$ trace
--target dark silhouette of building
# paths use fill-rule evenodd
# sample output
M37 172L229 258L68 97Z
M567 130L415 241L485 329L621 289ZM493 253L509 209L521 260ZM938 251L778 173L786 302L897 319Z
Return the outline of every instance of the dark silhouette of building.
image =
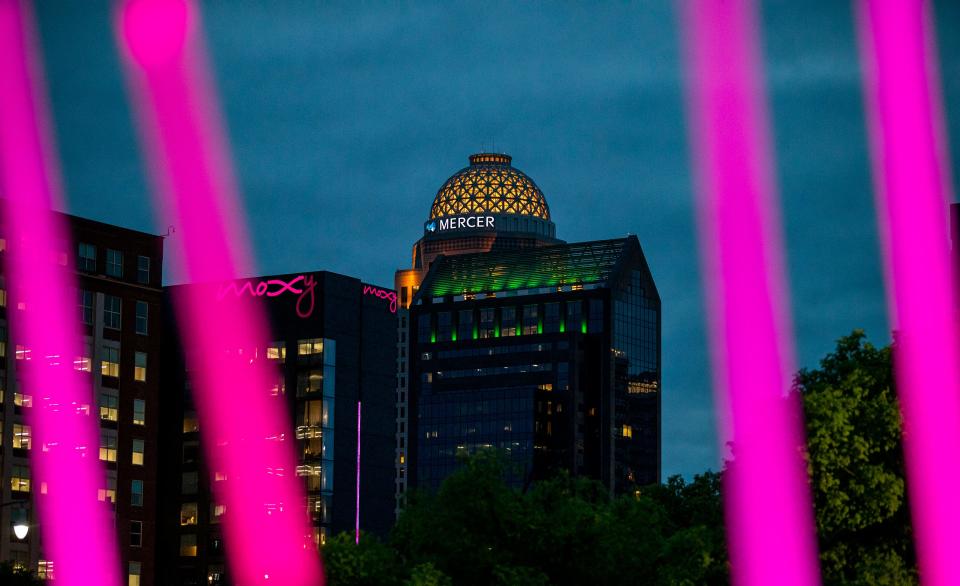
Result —
M569 244L558 239L544 194L528 176L515 168L509 155L482 153L470 157L470 165L450 177L437 192L421 239L414 244L411 268L397 271L394 283L399 295L396 478L397 512L401 509L408 484L435 487L458 466L458 456L483 447L498 447L510 460L510 481L521 487L558 469L602 480L615 493L660 480L660 299L637 237Z
M316 543L320 546L329 534L354 530L358 517L360 529L385 535L393 523L395 349L397 296L392 290L361 283L358 279L328 272L316 272L258 277L212 287L211 304L226 296L251 297L268 315L272 335L270 344L256 350L256 357L276 365L276 384L267 391L288 405L298 463L296 474L304 479ZM211 494L211 471L205 465L205 455L199 432L203 422L198 420L191 394L191 385L170 303L177 287L168 287L165 316L170 334L166 339L161 439L165 449L162 463L164 499L160 506L159 558L164 561L159 580L164 584L204 585L229 583L226 570L225 541L218 518L224 511ZM358 424L361 438L358 457Z
M98 454L107 472L97 497L114 512L123 574L133 586L153 586L154 582L158 457L159 389L162 331L161 327L163 238L74 216L61 215L72 234L72 243L66 244L60 261L67 266L68 254L74 257L78 288L78 319L83 323L84 355L75 359L75 368L89 373L92 395L91 413L99 419L100 439ZM20 386L17 370L30 361L30 350L10 343L8 313L16 310L16 300L7 298L7 284L0 281L0 462L0 502L23 500L29 508L41 489L31 478L29 450L41 448L32 442L32 432L23 415L32 407L33 397ZM36 571L43 577L56 576L52 562L45 560L42 545L44 527L35 525L21 542L9 530L16 507L0 507L0 558ZM7 242L0 236L0 255L5 254ZM31 524L39 518L30 508Z

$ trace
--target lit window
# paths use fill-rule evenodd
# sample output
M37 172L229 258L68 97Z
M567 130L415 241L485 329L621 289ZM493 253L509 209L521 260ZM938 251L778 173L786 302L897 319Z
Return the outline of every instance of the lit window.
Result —
M516 314L516 308L512 307L506 307L501 309L501 335L505 337L515 336L518 335L517 319Z
M7 356L6 352L7 346L7 328L4 326L0 326L0 358L4 358Z
M108 462L116 462L117 458L117 438L116 431L112 430L101 430L100 442L99 459Z
M107 477L107 486L104 488L98 489L98 500L105 502L109 501L111 504L115 504L116 500L116 493L117 479L114 477Z
M135 352L134 379L140 382L145 382L147 374L147 354L143 352Z
M131 505L133 506L142 507L144 498L144 489L142 480L135 479L131 481Z
M183 424L183 433L197 432L199 428L198 423L197 415L195 411L188 411L184 413Z
M319 354L323 352L323 341L319 338L311 339L299 340L298 345L298 355L308 355Z
M6 307L7 305L7 293L6 289L4 289L0 288L0 307Z
M132 422L136 425L145 425L145 400L139 399L134 399L133 406L134 404L133 414L133 418Z
M31 429L29 425L13 423L13 448L27 450L31 449Z
M131 561L128 566L128 586L141 586L141 563L137 562Z
M137 264L137 282L143 284L149 284L150 280L150 270L151 260L148 256L138 255Z
M225 512L226 506L222 504L211 503L211 508L210 523L221 523L221 518Z
M75 357L74 362L74 369L87 372L92 372L92 361L91 357L93 353L92 348L92 341L85 339L84 344L84 354L80 356Z
M31 350L23 345L17 344L15 348L15 360L24 360L28 361L31 360Z
M180 526L188 526L197 525L198 521L198 504L195 502L190 502L181 504L180 519Z
M142 547L143 530L143 526L142 521L131 521L130 540L130 546L135 547Z
M271 395L276 396L281 395L285 393L285 373L281 372L279 373L275 373L275 381L273 385L270 390Z
M142 466L144 463L144 440L140 439L132 439L132 464L135 465Z
M54 565L53 561L45 560L40 559L38 562L37 577L43 580L52 581L55 579L54 572Z
M120 359L120 352L119 348L108 346L103 346L103 355L101 361L101 375L104 376L119 377Z
M627 438L632 438L632 426L624 424L622 427L622 434L621 432L622 437Z
M267 348L267 358L271 360L277 360L281 362L285 361L286 353L286 347L284 342L278 341L270 344Z
M79 301L82 323L89 325L93 325L94 308L93 291L81 290L79 293Z
M96 272L96 246L86 243L81 242L78 246L78 257L77 266L78 270L89 272Z
M319 369L312 369L307 371L299 372L298 376L297 395L301 396L314 393L318 393L322 390L323 384L323 371Z
M30 492L30 470L27 466L14 464L11 468L11 490L17 492Z
M197 536L194 534L186 534L180 536L180 556L185 557L196 557L197 553Z
M148 335L148 321L149 307L147 302L138 300L135 305L135 330L137 334L144 335Z
M101 420L110 421L118 421L118 397L116 396L101 393L99 406L100 418Z
M119 330L121 327L121 308L122 306L120 297L109 295L105 295L104 300L104 323L105 327Z
M111 249L107 249L106 260L106 274L111 277L122 278L123 274L123 255L121 251Z
M19 392L15 392L14 396L14 400L15 406L20 407L32 407L32 395L24 394Z

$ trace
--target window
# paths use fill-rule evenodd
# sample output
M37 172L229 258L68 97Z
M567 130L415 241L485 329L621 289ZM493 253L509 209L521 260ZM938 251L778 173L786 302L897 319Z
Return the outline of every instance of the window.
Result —
M221 504L211 503L211 509L210 522L215 524L221 522L221 518L225 512L226 508L225 505Z
M106 260L106 274L111 277L122 278L123 276L123 255L121 251L111 249L107 249Z
M89 325L93 324L94 311L93 292L85 290L80 290L79 295L79 301L82 323Z
M118 397L116 396L102 393L100 396L99 409L100 415L100 419L106 421L118 421Z
M277 360L281 362L285 362L286 352L286 347L284 341L276 341L267 346L267 358L271 360Z
M30 492L30 470L28 466L14 464L11 468L11 490L17 492Z
M119 297L110 295L105 295L104 314L104 323L105 327L119 330L121 327L121 300Z
M0 288L0 307L6 307L7 305L7 293L6 289Z
M101 430L99 458L103 461L110 462L116 462L117 458L117 434L115 430Z
M544 333L556 333L562 331L560 320L560 306L558 302L552 302L544 304Z
M199 428L198 425L198 421L196 412L191 410L185 412L183 422L183 433L197 432Z
M190 526L197 525L198 521L198 505L195 501L181 504L180 519L180 526Z
M270 389L270 394L274 396L283 395L285 392L285 387L286 377L284 372L280 372L278 373L274 373L274 382Z
M182 474L182 494L196 494L198 491L198 472L186 472Z
M131 481L131 506L142 507L143 505L144 493L143 480L136 479Z
M319 338L299 340L298 345L298 356L310 355L319 354L323 352L323 341Z
M199 442L195 441L186 441L183 443L182 454L182 464L198 464L200 456L199 447Z
M298 378L297 395L301 396L313 393L317 393L321 391L323 386L323 371L318 369L313 369L298 373Z
M101 361L101 375L104 376L119 377L120 348L109 346L103 346L103 355Z
M624 424L622 427L621 435L625 438L632 438L632 426Z
M32 407L32 396L30 395L19 392L14 392L14 402L15 406L20 407Z
M138 300L135 305L135 330L137 334L144 335L148 335L148 322L149 306L147 302Z
M31 429L29 425L13 423L13 448L27 450L31 449Z
M0 358L4 358L7 356L6 352L7 346L7 328L4 326L0 326Z
M141 563L132 561L128 565L128 586L141 586Z
M582 333L586 333L585 328L586 324L582 320L582 302L578 300L579 301L571 301L567 302L566 330L570 332L574 332L581 331Z
M442 311L437 313L437 341L441 342L450 341L452 338L452 319L451 312L447 311Z
M505 337L515 336L518 335L516 308L512 307L505 307L501 309L501 335Z
M495 327L495 309L491 308L480 310L480 318L478 336L482 339L490 338L494 337Z
M604 304L602 300L598 299L591 299L589 302L589 332L594 333L598 333L603 331Z
M526 335L537 334L539 329L538 306L534 304L530 305L525 305L523 308L523 334Z
M431 316L428 314L423 314L418 317L418 341L421 343L429 343L433 341L433 338L431 324Z
M137 260L137 282L143 284L150 284L150 268L151 260L148 256L138 255Z
M130 546L135 547L142 547L143 527L142 521L131 521L130 540Z
M96 246L86 243L81 242L78 246L78 255L77 268L82 271L89 272L96 272Z
M92 372L92 353L93 355L92 343L89 339L85 339L83 351L83 355L75 357L74 362L74 369L86 372Z
M470 340L473 335L473 310L460 310L458 313L457 338L459 340Z
M134 399L133 404L133 417L132 422L136 425L145 425L145 400L139 399Z
M135 465L142 466L144 463L144 439L132 439L132 464Z
M135 352L134 377L135 380L141 382L145 382L147 374L147 354L143 352Z
M98 500L104 502L108 501L114 505L116 501L116 492L117 478L108 476L107 481L107 486L104 488L98 489Z
M197 536L194 534L185 534L180 536L180 556L187 557L196 557L197 553Z
M46 581L52 581L55 579L54 568L54 562L49 560L44 560L42 559L38 561L37 577Z

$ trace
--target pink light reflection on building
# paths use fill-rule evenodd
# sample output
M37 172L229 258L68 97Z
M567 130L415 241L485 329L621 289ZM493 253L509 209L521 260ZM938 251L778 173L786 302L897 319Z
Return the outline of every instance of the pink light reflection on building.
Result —
M856 4L864 70L864 93L870 131L878 222L884 248L889 315L896 332L896 374L903 418L908 483L920 574L925 585L960 584L960 533L960 504L954 488L960 477L960 375L955 317L957 302L952 275L947 224L949 177L943 126L930 2L861 1Z
M204 441L212 467L227 479L214 483L214 496L227 507L224 517L228 558L235 581L240 584L318 585L323 581L319 558L312 539L303 484L297 477L290 422L282 403L268 394L272 377L267 363L259 356L269 339L265 316L246 298L230 296L216 302L216 287L193 286L177 289L177 317L186 342L188 367L194 372L195 394ZM166 211L179 236L172 252L190 282L205 283L228 281L249 269L250 256L227 148L202 45L198 9L194 3L181 0L127 0L119 8L116 34L128 57L128 70L155 184L157 207Z
M33 407L24 411L34 433L31 454L33 501L37 507L45 557L55 564L58 585L120 586L121 581L117 545L108 506L97 500L97 490L105 485L106 478L98 457L98 424L91 414L95 405L89 374L74 369L74 360L83 354L72 273L73 255L61 248L71 240L60 218L50 211L62 206L43 85L30 4L17 0L0 0L0 191L6 195L4 208L7 249L5 256L13 309L22 303L25 309L9 310L15 343L25 347L33 359L18 364L26 391L33 396ZM67 262L58 264L64 253Z
M708 310L715 391L722 444L733 441L733 461L725 478L725 512L734 583L745 585L809 585L819 583L812 504L802 455L803 439L798 399L789 392L794 365L777 196L763 94L756 5L749 0L688 0L680 3L689 73L688 101L692 152L696 165L700 234Z

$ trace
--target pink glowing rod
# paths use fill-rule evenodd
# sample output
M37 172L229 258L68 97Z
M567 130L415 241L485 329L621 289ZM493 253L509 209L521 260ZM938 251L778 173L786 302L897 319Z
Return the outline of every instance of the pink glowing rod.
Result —
M357 467L356 474L356 494L355 517L355 543L358 544L360 537L360 487L361 478L360 474L361 452L361 411L362 403L358 401L357 408L357 454L356 463Z
M754 2L747 0L690 0L681 5L690 78L688 100L691 119L690 140L697 169L699 213L715 385L722 439L733 442L733 460L725 480L727 528L734 582L743 585L807 585L819 583L811 500L802 456L803 438L796 396L789 395L793 358L775 184L770 157L771 147L766 124Z
M306 494L296 474L293 447L287 443L291 429L282 403L268 395L272 374L253 349L264 348L268 339L265 318L247 298L227 298L217 302L217 287L190 286L178 289L177 316L188 350L188 366L195 372L195 392L207 453L220 481L214 483L215 496L227 507L224 519L231 569L238 584L322 585L323 577L306 510ZM134 90L155 181L158 207L167 206L181 243L173 254L191 282L220 282L234 278L249 259L238 202L208 70L201 45L199 13L194 3L183 0L130 0L122 3L118 15L118 37L129 58L127 70Z
M14 342L28 349L30 360L17 364L26 388L34 398L33 407L25 412L33 431L31 455L34 500L39 512L45 555L55 563L57 584L120 586L120 576L116 542L107 505L97 501L97 491L106 480L97 455L98 437L96 421L90 417L93 401L89 373L74 370L74 361L82 352L72 275L72 256L57 243L70 242L68 232L51 209L62 205L52 152L44 93L29 4L16 0L0 0L0 192L6 197L3 208L8 247L5 259L11 294L10 314Z
M960 584L960 532L960 504L954 487L960 479L960 380L955 315L957 300L950 268L949 239L946 221L949 183L945 142L939 132L943 128L935 62L935 47L929 3L918 1L877 1L857 2L862 56L865 67L864 88L872 146L873 169L879 226L885 252L889 315L898 334L895 349L898 367L896 372L904 424L904 440L913 525L915 531L920 575L926 585Z

